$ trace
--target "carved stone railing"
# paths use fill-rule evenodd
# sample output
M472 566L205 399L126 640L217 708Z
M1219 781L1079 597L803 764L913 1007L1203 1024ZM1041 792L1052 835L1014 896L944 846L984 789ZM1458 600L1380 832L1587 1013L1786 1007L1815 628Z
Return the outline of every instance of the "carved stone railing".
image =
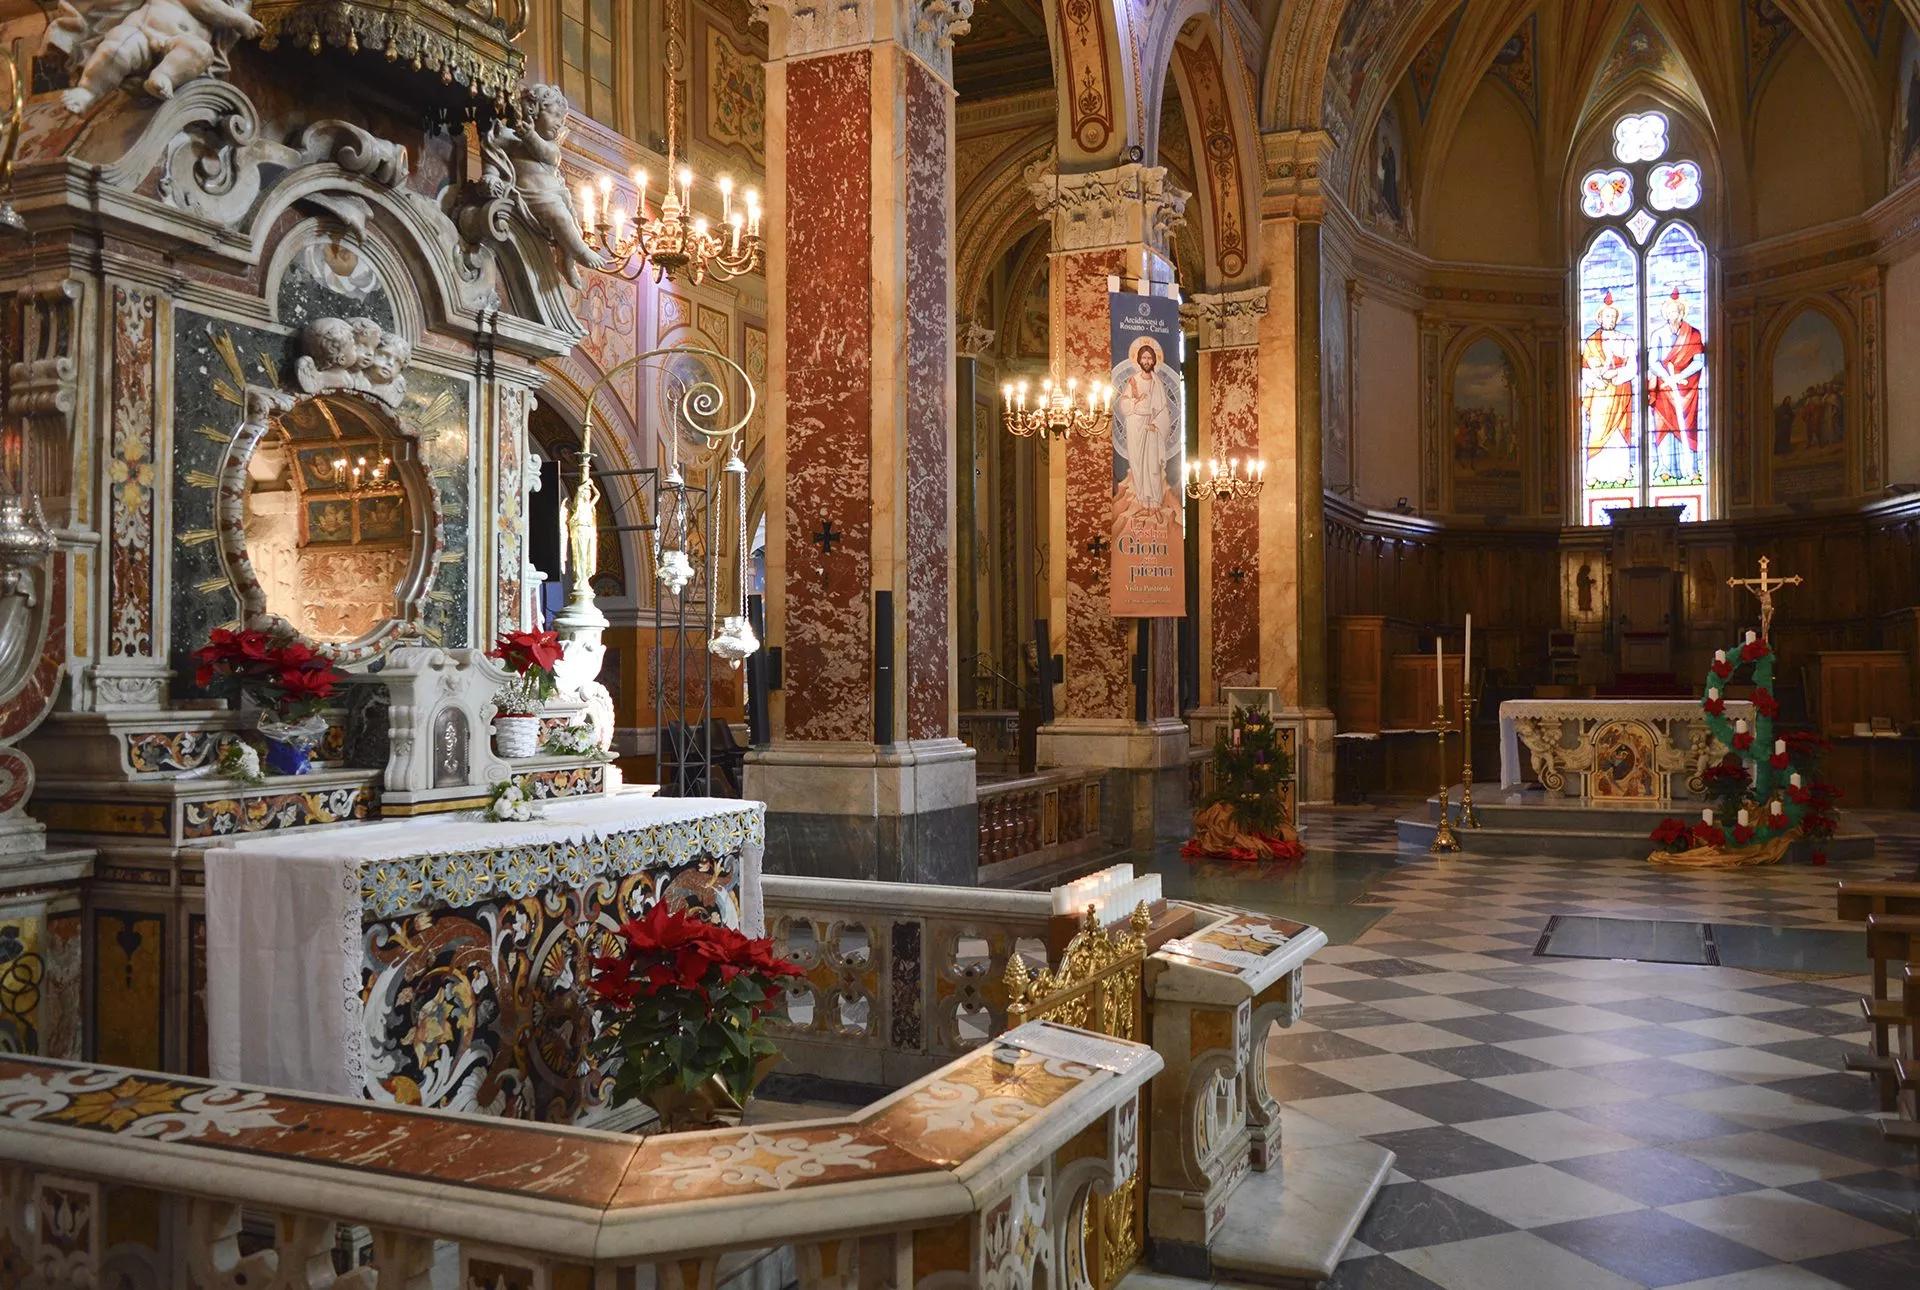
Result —
M964 710L959 713L958 732L960 739L976 751L976 768L982 772L1015 772L1019 766L1020 749L1019 712L1011 709L986 709L982 710Z
M768 875L761 880L767 928L780 953L805 970L772 1020L790 1072L889 1088L921 1075L983 1043L1007 1027L1006 964L1016 952L1036 971L1046 966L1051 905L1048 893L818 879Z
M1133 1178L1139 1165L1139 1091L1162 1065L1150 1048L1035 1021L847 1118L698 1134L626 1136L227 1086L117 1068L0 1056L0 1282L28 1286L254 1286L309 1290L419 1290L432 1284L520 1288L651 1283L665 1290L709 1289L726 1259L748 1250L790 1247L804 1290L888 1284L928 1287L1086 1285L1088 1208ZM344 1270L341 1248L370 1251L369 1266Z
M1061 768L999 782L981 784L978 789L979 862L983 880L1003 883L1030 869L1038 869L1115 849L1105 836L1102 811L1105 775L1103 770Z

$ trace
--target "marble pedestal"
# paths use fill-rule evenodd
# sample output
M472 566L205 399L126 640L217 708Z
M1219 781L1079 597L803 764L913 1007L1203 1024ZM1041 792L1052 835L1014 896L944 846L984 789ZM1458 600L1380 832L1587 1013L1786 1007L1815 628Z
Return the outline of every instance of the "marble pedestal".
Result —
M879 746L841 743L780 743L748 753L745 762L744 796L767 803L766 871L801 876L974 886L978 862L978 824L974 751L955 737Z
M1036 764L1040 767L1101 767L1109 770L1104 801L1108 836L1131 849L1148 850L1160 839L1184 839L1191 833L1188 773L1190 738L1186 723L1175 718L1143 722L1064 718L1041 728L1037 734Z

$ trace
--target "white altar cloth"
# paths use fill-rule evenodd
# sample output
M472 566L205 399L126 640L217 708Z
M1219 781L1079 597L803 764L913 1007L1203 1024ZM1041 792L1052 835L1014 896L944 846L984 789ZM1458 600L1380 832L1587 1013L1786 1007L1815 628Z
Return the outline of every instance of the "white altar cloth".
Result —
M1498 706L1501 749L1501 788L1519 788L1532 777L1527 753L1519 736L1518 724L1525 719L1559 719L1594 724L1616 719L1644 720L1665 728L1678 724L1689 726L1703 721L1699 700L1691 699L1537 699L1504 701ZM1729 720L1754 718L1750 701L1727 700L1725 714Z
M215 1079L355 1097L381 1097L368 1063L369 1025L362 1002L368 923L396 925L425 913L584 887L650 870L683 866L701 854L737 855L735 903L722 914L754 935L764 930L759 870L764 846L765 804L728 799L667 798L621 793L543 802L544 816L529 822L493 822L471 813L352 825L286 836L233 841L205 853L207 964L206 1008L211 1072Z

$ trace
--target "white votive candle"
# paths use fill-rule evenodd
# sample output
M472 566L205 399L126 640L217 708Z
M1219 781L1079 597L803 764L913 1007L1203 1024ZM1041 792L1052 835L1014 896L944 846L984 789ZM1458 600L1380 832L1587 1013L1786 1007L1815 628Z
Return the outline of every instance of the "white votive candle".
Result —
M1745 643L1750 645L1756 642L1757 638L1757 633L1749 629L1745 635Z
M1714 655L1716 663L1724 664L1727 660L1727 656L1725 650L1716 650Z
M1707 691L1707 696L1709 700L1717 700L1720 696L1720 692L1717 687L1709 687Z
M1737 814L1737 824L1745 828L1749 823L1749 813L1747 809L1741 808Z
M1784 739L1775 739L1773 751L1776 756L1785 754L1786 750Z
M1802 780L1800 774L1796 772L1790 775L1789 780L1790 787L1799 788L1802 786Z
M1701 813L1703 824L1710 826L1714 824L1714 813L1712 808L1704 808Z
M1051 913L1057 917L1071 912L1071 886L1057 886L1051 889Z
M1735 729L1736 733L1747 733L1747 723L1744 718L1736 720Z

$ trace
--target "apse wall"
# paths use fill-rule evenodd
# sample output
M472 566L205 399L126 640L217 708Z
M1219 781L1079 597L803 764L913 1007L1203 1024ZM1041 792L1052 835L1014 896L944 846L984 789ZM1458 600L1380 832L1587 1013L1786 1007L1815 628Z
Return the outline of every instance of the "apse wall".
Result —
M1433 188L1431 210L1418 213L1424 250L1438 260L1474 263L1543 264L1540 175L1533 126L1510 93L1489 79L1473 92Z
M1791 42L1764 86L1748 127L1753 157L1750 188L1753 238L1763 239L1859 216L1884 189L1882 182L1869 183L1857 121L1835 77L1808 40Z

